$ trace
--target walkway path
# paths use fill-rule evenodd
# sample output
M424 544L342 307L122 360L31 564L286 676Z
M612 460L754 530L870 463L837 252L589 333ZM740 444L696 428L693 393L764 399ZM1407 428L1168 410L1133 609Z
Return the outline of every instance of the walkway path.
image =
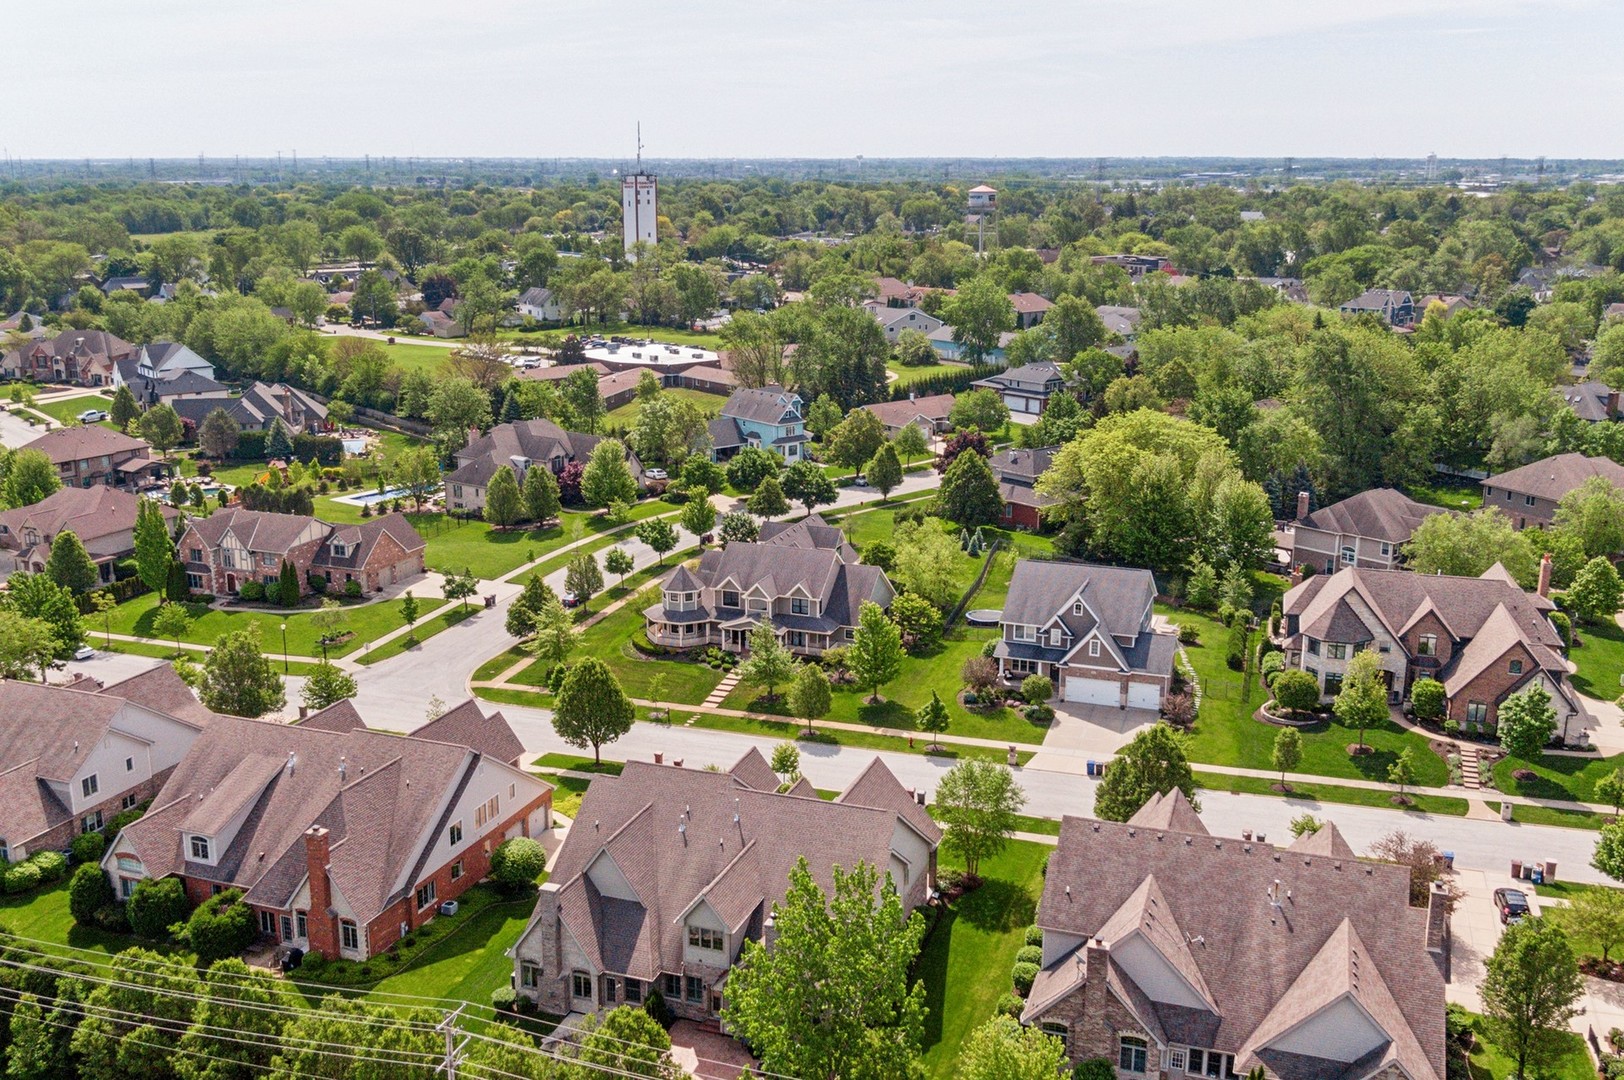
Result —
M733 670L729 671L705 699L700 707L708 711L720 711L719 707L731 691L737 686L741 679L741 672L737 667Z

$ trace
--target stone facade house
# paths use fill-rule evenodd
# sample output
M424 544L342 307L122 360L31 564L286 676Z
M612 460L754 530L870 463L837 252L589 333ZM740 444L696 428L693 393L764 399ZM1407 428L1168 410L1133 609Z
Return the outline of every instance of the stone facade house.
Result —
M1400 565L1402 545L1407 544L1422 520L1445 510L1417 502L1393 488L1369 490L1308 513L1308 492L1298 494L1297 518L1293 533L1292 563L1310 566L1317 572L1332 573L1344 565L1375 569L1395 569Z
M113 816L151 798L207 727L210 717L170 668L163 666L152 673L97 691L0 680L0 858L16 862L37 851L66 850L76 835L102 829ZM167 697L177 685L193 707L174 710Z
M810 438L804 427L804 403L799 395L774 384L760 388L740 389L733 392L709 426L713 460L725 461L746 446L768 449L781 455L790 465L804 458Z
M268 384L256 381L238 397L221 400L212 395L191 395L180 397L169 402L183 418L200 427L206 416L216 408L223 408L242 429L269 431L279 419L290 435L312 434L330 429L327 407L311 394L286 384Z
M925 903L934 887L940 831L914 793L904 788L878 758L835 801L823 801L804 778L784 794L765 758L753 748L726 773L630 762L619 777L599 777L588 789L527 927L513 949L515 989L547 1013L585 1014L643 1002L657 989L677 1017L715 1024L725 1009L726 978L747 940L773 945L773 909L787 894L790 871L803 856L821 889L832 889L832 869L866 863L892 880L908 912Z
M1624 467L1606 457L1590 457L1574 452L1554 455L1515 469L1487 477L1481 482L1484 508L1494 507L1503 511L1519 529L1534 525L1548 525L1552 523L1561 498L1593 476L1600 476L1620 487L1624 487Z
M1561 639L1548 618L1556 608L1546 595L1525 592L1498 563L1480 578L1420 574L1403 571L1349 568L1330 575L1316 575L1291 588L1283 599L1283 641L1287 665L1315 675L1327 700L1339 692L1347 663L1357 651L1374 649L1380 654L1392 704L1406 699L1416 679L1429 676L1444 684L1448 715L1469 731L1491 731L1497 726L1498 708L1507 696L1537 682L1546 688L1563 730L1587 715L1569 680ZM1548 559L1541 566L1541 580L1548 585L1550 567Z
M0 370L9 377L38 382L62 382L90 386L109 386L113 384L115 362L132 357L137 353L136 346L104 331L69 328L48 339L43 337L28 342L4 355L0 360Z
M142 497L122 489L100 486L86 489L65 487L33 505L0 512L0 551L11 553L13 569L34 573L44 572L54 538L66 529L79 537L93 561L97 564L103 583L113 580L114 563L134 555L133 531ZM160 503L160 509L171 526L181 513L176 508Z
M537 835L551 827L551 786L507 762L505 755L515 738L500 713L493 714L455 743L416 733L406 736L368 730L345 701L297 725L221 716L180 760L145 816L122 831L101 862L119 895L128 896L139 880L177 877L194 904L223 889L241 888L265 939L334 959L365 960L437 916L441 902L454 899L488 873L491 852L506 838ZM339 711L343 723L325 724L324 712Z
M290 561L298 572L302 594L309 594L311 577L321 577L333 588L342 588L352 580L359 581L364 592L371 593L424 573L425 542L403 514L390 514L366 520L357 525L335 525L310 516L251 511L230 506L206 518L190 519L177 547L192 591L224 596L239 594L243 583L252 580L268 585L279 582L282 564Z
M705 552L694 571L680 565L662 586L662 601L644 610L647 636L654 645L682 649L715 645L734 653L747 652L750 633L762 620L770 621L783 644L798 655L813 656L853 640L861 604L867 600L888 608L896 592L881 568L846 560L850 547L802 546L791 537L774 531L774 542L734 543Z
M168 465L150 457L151 447L145 441L97 424L56 429L24 445L21 450L37 450L45 453L56 467L62 486L87 488L98 485L126 486L162 480L168 472Z
M1054 501L1050 497L1041 495L1035 489L1036 480L1049 468L1060 446L1038 448L1012 448L996 452L987 463L998 482L999 492L1004 504L1003 518L1005 526L1023 528L1035 531L1043 528L1042 510Z
M476 512L483 509L490 480L504 465L512 468L521 487L528 469L541 464L558 476L572 462L585 463L603 437L566 431L550 420L536 419L497 425L484 435L476 435L456 455L456 468L444 478L447 507L453 510ZM644 470L636 455L627 449L627 465L640 488L644 483Z
M1449 933L1447 894L1434 891L1426 908L1410 907L1408 869L1359 859L1331 822L1285 847L1211 836L1182 794L1176 790L1154 798L1125 824L1066 816L1047 871L1035 922L1042 931L1042 964L1020 1019L1063 1040L1071 1062L1104 1057L1122 1080L1184 1080L1188 1077L1235 1078L1260 1068L1269 1080L1445 1080L1444 974Z

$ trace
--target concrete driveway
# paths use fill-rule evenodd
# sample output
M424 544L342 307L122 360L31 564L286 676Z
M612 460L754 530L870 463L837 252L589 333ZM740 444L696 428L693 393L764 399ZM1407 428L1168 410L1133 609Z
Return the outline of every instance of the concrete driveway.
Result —
M1067 772L1085 772L1087 754L1106 759L1131 740L1138 731L1157 722L1158 715L1154 710L1116 708L1111 706L1066 702L1054 702L1055 718L1044 738L1043 749L1029 762L1029 767Z

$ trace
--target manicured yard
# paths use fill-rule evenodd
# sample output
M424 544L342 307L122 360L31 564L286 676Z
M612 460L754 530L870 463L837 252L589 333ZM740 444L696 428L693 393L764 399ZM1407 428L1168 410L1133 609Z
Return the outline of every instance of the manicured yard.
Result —
M1454 486L1445 484L1431 485L1416 484L1407 486L1406 493L1412 498L1419 502L1458 511L1470 511L1478 509L1482 506L1482 489L1480 485Z
M630 697L647 700L654 677L665 676L660 700L683 705L699 705L723 678L723 673L699 662L645 658L632 647L630 638L643 627L642 609L657 600L658 592L652 589L597 622L584 633L578 653L598 657L610 666ZM536 662L520 672L512 681L527 686L542 686L546 676L543 663Z
M79 426L78 416L90 408L110 412L111 398L98 395L87 395L53 402L38 402L33 406L34 410L49 416L64 426ZM100 422L102 426L113 430L114 426L110 420Z
M1582 1036L1572 1033L1562 1035L1562 1043L1556 1059L1540 1062L1539 1076L1544 1080L1595 1080L1596 1070ZM1473 1026L1474 1042L1469 1061L1471 1080L1502 1080L1515 1075L1515 1060L1509 1057L1489 1040L1486 1026L1481 1017L1475 1017Z
M65 881L54 886L26 894L0 897L0 927L21 937L68 947L61 950L64 955L71 955L68 949L89 950L110 955L141 944L167 953L175 950L128 935L77 926L72 919L68 904L68 885ZM27 946L51 951L49 946Z
M1582 884L1572 882L1556 881L1533 886L1536 895L1571 902L1578 894L1595 889L1611 889L1611 886ZM1601 950L1599 944L1590 937L1574 933L1567 927L1568 939L1576 955L1582 958L1588 956L1600 958ZM1620 949L1614 946L1609 954L1609 959L1615 961L1620 958ZM1535 905L1543 913L1553 909L1554 905Z
M645 338L669 344L688 345L714 350L721 346L721 338L717 333L669 327L615 322L595 323L588 327L575 326L530 332L502 331L498 336L504 340L515 344L549 348L556 347L569 334L584 336L596 335Z
M1392 809L1402 809L1437 815L1465 816L1469 807L1466 799L1442 796L1407 794L1410 804L1401 808L1392 803L1398 789L1376 790L1324 784L1291 784L1291 791L1284 796L1273 788L1275 782L1266 778L1209 773L1198 770L1195 774L1197 784L1214 793L1211 798L1221 798L1223 793L1240 793L1292 798L1318 802L1349 804Z
M370 665L407 651L419 645L427 639L461 622L483 608L471 602L467 604L459 603L426 620L419 619L410 635L403 635L393 639L374 649L365 650L355 658L359 663Z
M555 814L575 819L583 797L591 781L580 777L559 775L550 773L541 773L542 778L554 786L552 807Z
M563 512L560 522L538 529L515 528L499 531L483 521L458 519L441 514L407 514L427 542L425 562L430 569L460 571L468 569L484 581L498 579L553 550L619 527L601 513L572 510ZM631 506L629 520L633 522L675 511L675 507L657 500L645 500ZM544 574L565 564L576 552L561 555L556 567L548 562L541 569Z
M172 642L167 646L147 643L115 640L109 649L101 638L93 635L87 641L95 650L145 656L157 659L172 661L178 656ZM316 669L318 662L295 659L290 659L283 673L300 676L311 674ZM198 663L202 663L207 654L206 650L188 648L182 651L185 656ZM273 652L265 652L275 660L278 671L282 670L281 656Z
M1042 868L1050 846L1034 842L1012 841L1000 855L982 863L983 886L961 897L941 914L925 942L913 972L926 988L925 1065L930 1076L944 1079L954 1076L958 1057L969 1033L992 1017L998 997L1012 990L1010 972L1017 950L1024 944L1024 931L1033 921L1043 885ZM955 863L944 853L940 862L944 868Z
M303 608L285 613L263 609L223 611L200 604L187 604L195 622L180 641L212 646L220 635L254 622L260 625L262 648L268 654L283 652L281 625L287 625L286 651L291 655L313 657L322 655L316 631L310 621L312 609ZM379 636L405 625L401 610L401 598L352 606L344 609L350 638L328 649L329 657L346 656ZM156 594L148 594L117 606L112 613L111 632L144 637L160 643L166 639L152 628L158 601ZM428 596L416 598L421 618L441 607L446 601Z
M1624 754L1610 758L1572 755L1542 755L1536 763L1508 756L1495 764L1493 771L1494 786L1504 792L1536 798L1596 802L1595 784L1617 768L1624 768ZM1524 768L1537 774L1534 780L1520 781L1514 778L1513 773Z
M662 390L662 396L693 402L708 415L716 415L727 399L722 396L682 387L674 387ZM604 416L603 425L606 429L622 428L629 429L635 426L641 405L640 399L635 398Z
M1573 810L1526 804L1513 804L1512 820L1519 823L1598 830L1615 819L1612 814L1581 810ZM1486 803L1493 812L1498 813L1501 805L1497 800Z
M1267 696L1254 676L1248 688L1242 674L1229 669L1224 659L1227 632L1218 621L1188 610L1157 609L1177 623L1196 626L1200 644L1185 649L1203 687L1202 709L1188 741L1190 761L1267 770L1272 769L1272 747L1280 728L1252 718ZM1388 720L1364 730L1364 741L1374 751L1353 758L1345 748L1358 740L1358 730L1342 725L1333 715L1302 730L1302 761L1295 772L1386 782L1389 768L1401 750L1411 747L1417 786L1445 786L1448 782L1447 764L1430 749L1426 739Z
M510 985L514 968L505 951L515 944L532 914L535 898L528 895L515 900L496 903L480 910L445 938L425 950L414 965L379 982L371 992L387 1002L383 994L412 995L490 1005L492 991Z
M1570 658L1578 667L1572 678L1573 685L1584 695L1604 701L1615 700L1624 688L1624 631L1614 621L1598 625L1582 624L1574 627L1579 644L1570 650Z
M907 386L933 377L967 370L967 365L945 362L929 365L909 367L893 361L887 364L888 373L896 375L895 379L890 380L889 385Z
M442 346L417 343L397 339L397 344L378 343L394 362L404 370L421 370L435 375L445 362L452 350Z

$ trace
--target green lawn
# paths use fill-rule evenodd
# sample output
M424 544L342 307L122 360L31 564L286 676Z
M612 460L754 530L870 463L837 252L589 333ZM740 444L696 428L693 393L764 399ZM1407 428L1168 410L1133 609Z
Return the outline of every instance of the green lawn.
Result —
M1611 889L1611 886L1582 884L1572 882L1558 881L1535 885L1533 888L1537 896L1561 899L1571 902L1578 894L1595 889ZM1571 928L1565 926L1570 944L1577 956L1601 958L1601 947L1593 938L1573 932ZM1620 951L1615 945L1609 953L1609 959L1618 960ZM1554 910L1542 905L1542 911Z
M569 334L636 337L646 338L669 344L695 346L716 351L721 346L721 337L716 333L669 327L613 322L595 323L585 328L577 326L528 332L513 330L502 330L498 335L501 339L515 344L554 348Z
M510 985L514 967L505 951L515 944L532 914L535 898L527 895L518 900L496 903L480 910L445 938L424 950L414 965L377 983L372 992L386 1002L385 994L412 995L490 1005L492 991Z
M404 370L423 370L435 375L444 363L452 350L442 346L414 343L397 338L397 343L392 345L379 342L380 346L397 365Z
M1624 684L1624 631L1614 622L1597 625L1584 624L1575 627L1578 643L1569 653L1577 668L1572 677L1573 684L1582 694L1604 701L1611 701L1618 697Z
M86 640L95 650L143 656L170 661L177 659L178 654L172 644L167 646L156 644L115 640L109 648L103 638L91 634ZM316 668L319 662L290 659L283 674L300 675L310 675ZM187 658L201 664L207 655L205 651L194 649L187 649L182 652ZM266 655L276 661L276 668L282 669L281 655L268 651Z
M1512 820L1518 823L1598 830L1615 820L1611 814L1582 810L1573 810L1523 804L1513 804ZM1486 803L1492 811L1498 813L1501 805L1498 801Z
M18 936L65 947L59 951L64 955L71 955L72 949L89 950L110 955L141 944L165 952L176 951L168 946L144 941L133 936L77 926L71 916L68 905L68 883L64 882L26 894L0 897L0 925L7 931ZM54 952L48 945L29 947Z
M379 662L418 646L427 639L461 622L483 608L478 604L473 602L459 603L426 620L419 619L411 634L395 638L374 649L367 650L355 658L358 662L368 665Z
M714 416L726 401L725 397L688 388L675 387L662 390L662 397L692 401L706 414ZM635 398L605 415L603 422L604 428L621 428L630 429L635 426L641 407L641 401Z
M498 531L484 521L456 519L442 514L407 514L426 542L425 564L431 569L461 571L468 568L482 580L496 580L556 549L619 527L601 513L570 510L563 513L558 523L537 529L516 528ZM644 500L630 507L630 522L676 511L671 505L654 500ZM577 552L566 553L540 567L543 575L567 563ZM602 547L615 541L606 540Z
M600 620L584 632L579 650L582 655L592 655L604 660L614 672L630 697L649 700L652 680L659 675L665 676L660 700L685 705L700 705L721 680L723 673L698 662L645 658L631 646L631 637L645 624L640 610L657 599L657 590L649 590L646 598L641 596ZM516 675L512 681L526 686L542 686L547 673L543 664L537 661Z
M581 801L591 781L578 777L548 773L538 774L554 787L552 807L555 815L561 815L574 819L577 815Z
M1349 804L1400 810L1392 801L1397 789L1377 790L1331 785L1293 783L1288 797L1318 802ZM1196 784L1215 793L1239 793L1285 797L1273 788L1276 781L1258 777L1247 777L1196 771ZM1465 816L1468 810L1468 800L1454 797L1407 794L1410 804L1403 809L1448 816Z
M888 385L907 386L926 379L951 372L966 370L968 365L941 362L931 365L908 367L892 361L887 363L887 371L897 376Z
M942 913L924 945L913 972L926 988L925 1063L929 1075L945 1080L955 1075L958 1057L970 1032L992 1017L996 1000L1011 989L1010 968L1033 919L1043 885L1042 868L1050 847L1041 843L1012 841L1000 855L982 863L983 886L961 897ZM955 865L944 852L941 866Z
M1596 802L1595 785L1601 778L1624 766L1624 754L1608 758L1592 756L1542 755L1536 763L1513 757L1502 758L1493 768L1494 786L1504 792L1536 798ZM1515 780L1513 773L1524 768L1537 774L1535 779L1524 781Z
M286 650L290 655L313 657L322 655L316 631L311 623L311 608L285 613L266 610L217 610L201 604L187 604L195 622L180 641L212 646L220 635L255 622L260 626L262 647L267 654L283 652L282 624L287 625ZM385 633L405 625L401 612L402 599L393 599L345 608L349 639L328 648L329 657L345 656ZM158 603L157 594L147 594L117 606L112 612L111 631L160 641L167 640L153 630L153 622ZM446 602L441 598L418 597L420 617L435 611Z
M515 645L480 665L471 677L471 681L491 681L519 661L529 658L528 654L522 646Z
M1482 489L1480 485L1461 486L1444 484L1432 485L1415 484L1406 487L1406 493L1418 502L1453 510L1470 511L1482 508Z
M1254 676L1248 689L1241 673L1230 670L1224 659L1227 632L1219 622L1188 610L1173 611L1157 607L1178 623L1196 626L1200 643L1186 650L1203 687L1201 711L1189 738L1188 753L1192 762L1272 770L1272 747L1280 728L1252 718L1266 696ZM1336 777L1386 781L1389 767L1402 749L1411 748L1417 786L1444 786L1449 782L1446 762L1431 750L1426 739L1389 721L1365 729L1364 740L1374 751L1353 758L1345 748L1358 741L1358 732L1329 717L1301 730L1303 756L1297 772Z
M1582 1036L1572 1033L1564 1033L1558 1058L1539 1062L1541 1080L1595 1080L1596 1070ZM1471 1080L1504 1080L1515 1075L1515 1061L1507 1056L1489 1040L1482 1017L1474 1017L1473 1029L1474 1043L1469 1062Z
M33 410L46 414L64 426L79 426L78 415L92 407L103 411L110 411L111 399L98 395L90 395L50 402L38 402L33 406ZM114 425L109 421L102 421L100 425L113 430Z

